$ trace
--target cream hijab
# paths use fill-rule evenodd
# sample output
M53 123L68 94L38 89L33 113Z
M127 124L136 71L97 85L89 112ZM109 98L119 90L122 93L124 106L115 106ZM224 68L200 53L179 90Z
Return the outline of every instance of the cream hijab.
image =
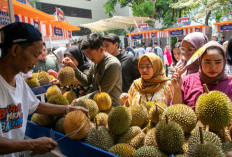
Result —
M141 60L145 57L147 57L149 60L151 62L154 74L152 77L152 78L146 80L142 78L142 77L134 81L135 88L140 92L143 93L154 93L161 89L164 85L167 80L169 80L170 79L165 76L165 72L162 61L158 56L152 53L150 53L142 55L140 59L139 58L138 67L140 64Z

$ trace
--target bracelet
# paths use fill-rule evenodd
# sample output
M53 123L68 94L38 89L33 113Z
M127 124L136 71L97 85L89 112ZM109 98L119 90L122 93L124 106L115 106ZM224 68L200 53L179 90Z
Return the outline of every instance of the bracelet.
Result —
M70 110L70 106L68 104L66 107L66 114L68 114Z

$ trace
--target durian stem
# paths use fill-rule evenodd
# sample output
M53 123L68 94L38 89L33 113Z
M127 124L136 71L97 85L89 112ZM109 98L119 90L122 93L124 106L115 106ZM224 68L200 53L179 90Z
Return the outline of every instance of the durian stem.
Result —
M225 128L221 131L223 131L222 138L222 142L226 142L226 141Z
M94 120L96 127L96 131L98 129L98 125L96 117L95 116Z
M209 90L206 84L203 84L204 89L206 93L209 93Z
M158 103L155 103L156 107L158 107L164 111L165 109L157 104Z
M209 132L209 125L207 123L206 128L206 132Z
M141 95L139 99L139 104L141 104L141 99L142 101L141 97Z
M40 72L42 72L42 67L40 67Z
M98 87L99 89L100 94L102 92L100 84Z
M145 130L146 132L148 128L146 127L141 131L145 133Z
M128 100L126 100L126 103L125 101L124 106L129 107L130 105Z
M168 117L169 116L165 115L166 124L168 124Z
M200 140L201 144L204 144L203 134L203 130L202 127L199 127L200 136Z

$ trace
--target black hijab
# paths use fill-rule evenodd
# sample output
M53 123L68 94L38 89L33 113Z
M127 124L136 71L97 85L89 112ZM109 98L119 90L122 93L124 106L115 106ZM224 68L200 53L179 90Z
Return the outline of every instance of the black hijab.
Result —
M227 64L228 63L230 65L232 65L232 36L231 36L229 41L228 44L226 51Z
M87 59L84 54L80 49L78 46L71 46L69 47L68 47L64 53L64 57L66 55L70 55L74 57L77 60L78 64L77 68L81 71L83 72L85 69L89 69L90 65Z

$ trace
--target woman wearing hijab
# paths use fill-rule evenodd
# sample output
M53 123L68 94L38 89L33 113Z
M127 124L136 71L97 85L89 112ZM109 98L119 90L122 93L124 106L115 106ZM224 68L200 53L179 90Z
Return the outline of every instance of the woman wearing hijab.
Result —
M152 53L148 53L143 55L142 55L140 59L139 58L138 66L141 77L133 82L128 92L129 93L123 93L120 97L120 99L123 104L128 100L129 104L132 105L137 104L141 104L145 105L148 101L161 102L167 104L165 105L170 105L170 104L172 100L172 87L170 79L165 76L165 72L162 61L158 56Z
M232 37L231 35L229 42L228 40L228 44L226 48L226 53L227 63L225 68L225 72L230 75L232 75ZM225 41L224 43L226 43Z
M208 42L208 39L206 35L200 32L193 32L195 33L191 33L186 36L185 37L181 43L180 51L182 52L183 56L181 60L177 63L176 67L176 71L179 71L180 69L180 73L184 75L181 76L189 75L187 74L195 73L199 71L199 63L197 59L194 63L193 63L187 67L185 67L188 61L196 51Z
M217 90L223 92L228 95L228 96L232 101L232 77L228 77L228 75L223 71L225 70L226 58L225 51L222 45L214 41L211 41L205 45L205 49L203 53L199 58L200 68L199 72L192 74L189 75L183 78L181 84L181 78L177 82L178 78L173 78L172 82L175 90L175 92L179 90L179 95L175 95L180 97L179 98L179 102L177 103L183 103L189 106L194 109L195 109L195 104L198 97L203 93L204 93L203 84L206 84L210 92L212 90Z
M85 56L81 51L78 46L71 46L69 47L68 47L64 53L64 57L69 57L74 63L80 71L84 72L84 71L89 69L90 65L90 64Z

